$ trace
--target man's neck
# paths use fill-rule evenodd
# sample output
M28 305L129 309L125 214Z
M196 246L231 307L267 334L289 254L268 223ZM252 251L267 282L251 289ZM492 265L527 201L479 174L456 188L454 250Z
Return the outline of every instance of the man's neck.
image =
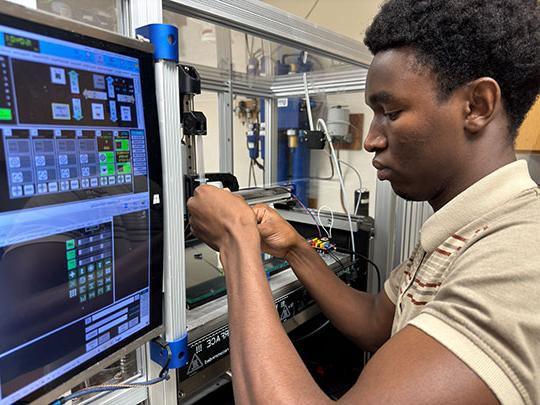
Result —
M439 194L429 201L429 203L435 212L441 208L462 192L486 176L506 165L516 161L515 151L512 147L508 147L497 153L475 154L474 158L469 158L468 163L462 171L461 176L455 176L455 181L443 188Z

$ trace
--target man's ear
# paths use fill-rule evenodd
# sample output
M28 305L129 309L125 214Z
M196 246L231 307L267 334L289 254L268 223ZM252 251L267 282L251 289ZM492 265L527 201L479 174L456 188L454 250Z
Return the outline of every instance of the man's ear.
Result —
M467 106L465 120L465 130L470 133L477 133L486 127L495 117L498 111L502 108L501 101L501 91L497 82L493 78L485 77L473 81L467 84L466 88Z

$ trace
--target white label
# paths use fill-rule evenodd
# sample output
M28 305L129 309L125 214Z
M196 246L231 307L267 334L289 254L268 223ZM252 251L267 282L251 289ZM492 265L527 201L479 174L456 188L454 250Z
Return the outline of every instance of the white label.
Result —
M104 120L104 109L103 104L93 103L92 104L92 116L94 120Z
M65 71L63 68L50 67L51 81L52 83L64 85L66 84Z
M57 103L52 103L51 108L52 106L52 109L53 119L58 120L70 120L71 116L70 112L70 108L69 104Z
M121 120L124 121L131 121L131 111L130 107L126 106L121 106L120 109Z
M130 95L118 94L117 97L118 102L131 103L132 105L135 101L135 99L133 95Z
M278 98L277 101L277 106L278 108L283 107L287 107L288 105L288 98Z
M97 91L85 89L83 92L83 96L88 99L105 100L107 100L107 93L101 91Z
M160 203L160 198L159 194L154 194L153 197L153 204L155 205Z
M101 75L94 74L93 76L93 80L94 88L103 90L106 88L105 83L105 77Z

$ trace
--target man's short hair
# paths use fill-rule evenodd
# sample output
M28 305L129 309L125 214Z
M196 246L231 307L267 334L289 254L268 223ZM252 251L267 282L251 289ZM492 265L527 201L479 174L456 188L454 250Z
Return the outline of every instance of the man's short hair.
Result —
M390 49L409 47L415 51L419 65L429 67L436 75L441 95L444 99L460 86L481 77L490 77L497 81L501 89L503 104L508 116L510 134L515 137L518 129L535 100L540 89L540 8L535 0L390 0L385 3L367 31L364 42L373 54Z

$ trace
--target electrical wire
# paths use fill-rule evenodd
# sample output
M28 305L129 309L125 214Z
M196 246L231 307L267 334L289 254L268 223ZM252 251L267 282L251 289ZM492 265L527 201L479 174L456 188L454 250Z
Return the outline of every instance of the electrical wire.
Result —
M333 146L331 137L329 136L325 121L323 119L319 118L317 122L317 128L321 128L324 132L330 147L331 153L335 164L338 177L340 182L341 190L343 196L345 200L347 207L348 205L347 198L345 192L345 187L341 170L336 153ZM354 238L354 234L351 216L349 210L345 209L347 216L349 224L351 240L352 251L354 252L356 251Z
M248 188L251 187L252 173L253 167L253 163L251 160L250 163L248 171Z
M354 167L348 163L342 160L338 160L340 164L343 164L348 167L352 169L355 173L356 174L359 181L359 188L360 192L361 192L363 184L361 176L358 170ZM356 215L358 211L359 206L361 201L361 198L359 198L354 209L353 213Z
M318 4L320 0L315 0L314 4L312 6L304 18L305 19L307 20L310 16Z
M364 260L368 263L372 265L376 272L377 278L378 292L381 291L382 286L381 283L382 283L381 278L381 273L379 268L372 260L365 256L359 253L345 249L339 248L337 248L337 251L343 253L354 255Z
M311 331L305 335L292 341L294 343L302 341L312 336L317 333L328 325L330 324L330 320L326 320L325 322L315 329Z
M153 340L163 348L167 350L167 359L159 374L156 378L143 382L137 382L125 384L106 384L89 387L78 391L69 395L59 398L51 403L50 405L59 405L64 404L73 399L90 394L104 392L110 392L127 389L136 388L144 388L169 379L169 366L172 356L172 352L167 342L163 338L159 337Z
M332 230L334 223L334 215L333 211L329 206L323 205L317 211L317 217L319 221L319 223L327 235L330 240L332 237ZM329 230L327 231L321 220L320 213L323 208L327 208L330 211L331 215L331 222L329 226Z
M254 185L256 187L258 187L257 182L253 159L252 158L251 163L252 173Z
M313 131L314 127L312 113L310 99L306 72L304 72L303 75L304 90L306 101L306 106L308 114L308 119L310 127L310 130ZM307 59L307 52L305 52L304 57L304 64Z
M327 180L332 180L335 174L334 169L332 158L332 157L325 149L324 152L328 155L330 164L331 171L331 175L327 177L322 177L318 176L308 177L311 179L320 180L324 180L329 181Z
M296 202L298 202L301 207L309 214L316 226L318 231L319 237L323 237L322 236L321 230L319 224L316 219L308 208L306 207L305 206L295 194L291 193L291 195Z
M253 159L253 161L258 168L262 170L264 170L264 165L257 160L259 159Z
M339 265L342 270L346 269L343 263L339 258L332 250L328 250L327 252Z

